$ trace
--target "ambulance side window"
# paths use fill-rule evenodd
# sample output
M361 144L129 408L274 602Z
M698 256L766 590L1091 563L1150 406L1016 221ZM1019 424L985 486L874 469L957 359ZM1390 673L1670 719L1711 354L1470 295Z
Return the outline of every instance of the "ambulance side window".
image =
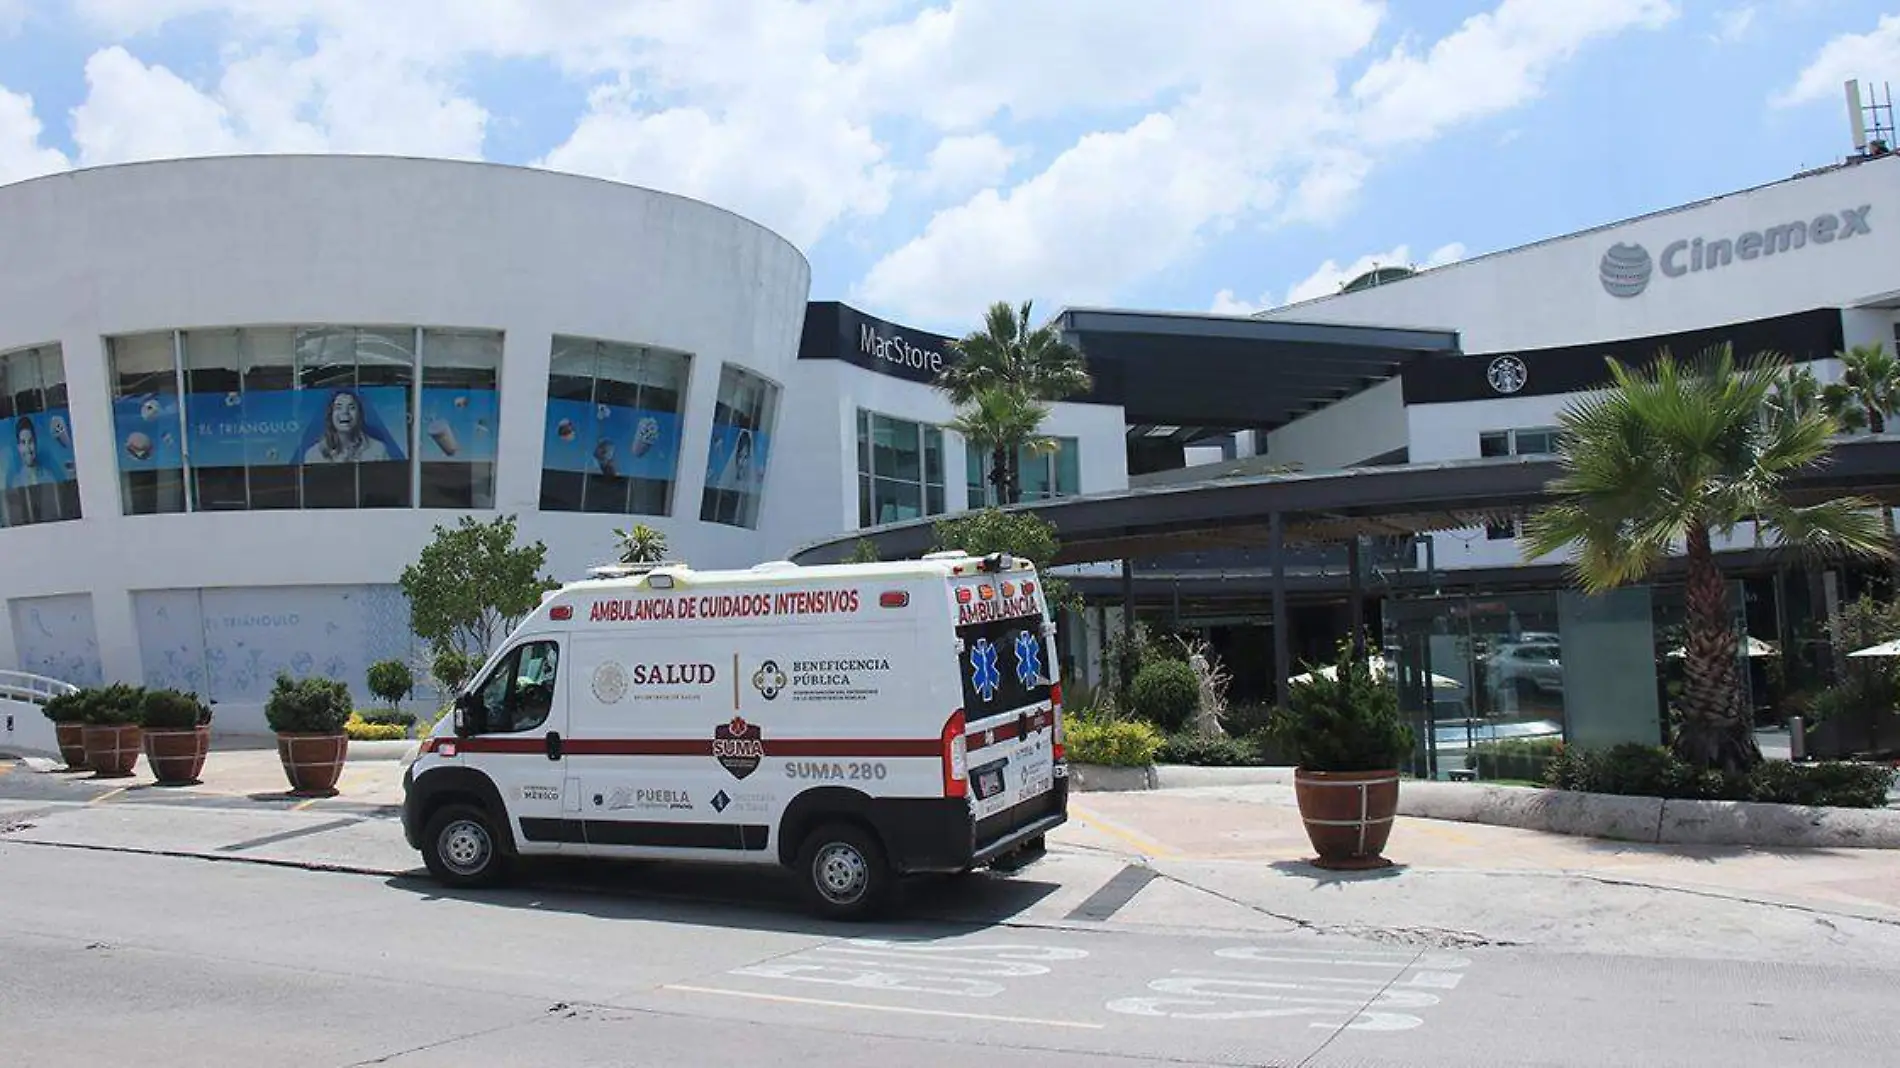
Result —
M512 651L500 662L478 692L483 722L478 730L484 733L512 733L536 729L545 723L552 709L559 656L558 645L551 641L529 642Z

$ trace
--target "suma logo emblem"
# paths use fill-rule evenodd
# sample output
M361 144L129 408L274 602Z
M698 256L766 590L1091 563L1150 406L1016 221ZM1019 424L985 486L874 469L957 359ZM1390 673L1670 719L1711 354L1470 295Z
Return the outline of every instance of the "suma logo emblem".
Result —
M1600 262L1600 280L1606 292L1617 298L1633 298L1642 294L1650 282L1654 266L1651 255L1643 245L1618 243L1611 246L1604 254Z
M714 730L713 754L720 764L737 779L742 780L756 771L764 756L761 730L757 725L749 724L741 717L736 717Z
M751 680L754 686L767 701L774 700L788 684L787 677L774 660L767 659L763 662L758 670L753 673Z

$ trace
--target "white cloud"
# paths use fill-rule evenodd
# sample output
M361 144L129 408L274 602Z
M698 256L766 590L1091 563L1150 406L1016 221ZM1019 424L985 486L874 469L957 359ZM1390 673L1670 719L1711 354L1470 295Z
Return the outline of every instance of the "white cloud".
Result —
M1352 87L1352 95L1364 109L1358 129L1370 142L1398 142L1431 139L1453 125L1526 104L1539 95L1549 71L1595 40L1636 29L1658 29L1676 16L1676 8L1666 0L1504 0L1493 11L1474 16L1419 55L1401 45L1369 68Z
M1844 34L1829 41L1820 49L1791 85L1770 97L1773 106L1788 107L1824 100L1844 101L1843 83L1850 79L1879 79L1900 68L1900 15L1882 15L1873 30L1860 34Z
M1715 32L1710 36L1719 44L1735 43L1747 37L1752 29L1759 12L1756 6L1751 4L1740 7L1727 9L1717 13L1715 17L1716 27Z
M42 125L35 113L33 98L27 95L11 92L0 86L0 185L67 169L69 162L63 153L40 143Z
M980 19L993 5L967 2L882 36L884 59L916 74L915 103L947 127L975 123L1007 106L1012 115L1029 110L1017 98L1082 105L1096 91L1112 103L1150 107L1145 117L1118 128L1087 134L1046 168L1007 189L983 191L936 214L923 233L874 264L853 295L893 314L934 323L965 320L1000 294L1037 298L1046 305L1103 301L1191 255L1207 240L1250 218L1327 222L1348 209L1381 153L1531 101L1554 69L1587 45L1621 32L1659 27L1676 15L1664 0L1507 0L1418 53L1402 45L1372 64L1347 92L1340 93L1339 71L1373 44L1384 7L1363 1L1257 0L1231 20L1178 20L1164 8L1144 7L1154 21L1124 20L1157 42L1130 51L1127 69L1092 58L1070 66L1049 55L1027 63L984 58L973 43L1048 38ZM985 92L945 87L924 72L973 70ZM1088 71L1078 86L1048 88L1043 81L1073 65ZM1191 34L1167 22L1208 22Z
M1377 267L1403 266L1421 269L1443 266L1463 259L1468 251L1462 243L1452 242L1432 250L1422 262L1414 262L1409 245L1403 244L1387 251L1366 254L1343 266L1332 259L1326 260L1310 275L1290 287L1284 301L1275 302L1269 293L1262 293L1256 302L1238 299L1232 289L1223 289L1216 294L1210 310L1218 314L1247 315L1265 309L1336 294L1344 284Z
M922 191L936 196L966 196L978 190L992 188L1005 178L1009 169L1020 155L1019 151L1006 145L992 133L948 136L939 141L927 156L918 182Z
M429 73L397 57L328 40L304 56L270 45L229 63L215 89L202 90L161 65L147 65L119 45L96 52L86 63L87 98L73 113L73 134L82 164L93 165L142 159L241 152L376 152L478 159L487 116L479 105L459 96Z

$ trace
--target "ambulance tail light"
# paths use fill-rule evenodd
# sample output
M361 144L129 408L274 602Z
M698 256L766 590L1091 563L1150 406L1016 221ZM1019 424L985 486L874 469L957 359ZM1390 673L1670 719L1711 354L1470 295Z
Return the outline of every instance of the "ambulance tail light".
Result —
M1051 685L1050 696L1052 722L1053 758L1059 763L1065 759L1065 738L1062 690L1060 681Z
M432 736L424 739L420 747L418 755L438 754L447 758L451 758L457 755L458 749L456 739L451 737Z
M968 789L967 772L967 748L965 736L966 722L963 708L955 710L945 724L941 736L944 797L949 798L962 798L967 796Z

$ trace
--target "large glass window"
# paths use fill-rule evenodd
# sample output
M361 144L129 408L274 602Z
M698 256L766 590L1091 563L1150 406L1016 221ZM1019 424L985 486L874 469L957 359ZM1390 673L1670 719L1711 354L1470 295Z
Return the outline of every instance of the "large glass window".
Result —
M1025 502L1079 494L1079 443L1075 437L1050 438L1057 445L1053 452L1036 452L1026 447L1019 450L1017 456L1020 497ZM969 508L978 508L998 503L995 488L990 481L990 450L966 443L966 474Z
M124 515L185 512L187 508L183 461L183 423L178 386L176 334L169 331L108 339L107 350L114 400L113 420Z
M501 334L491 331L424 330L405 325L242 328L151 333L107 339L123 507L126 513L317 508L493 508Z
M692 360L687 354L621 343L557 336L553 340L549 379L541 494L541 510L668 516L677 473L683 409Z
M940 428L859 410L857 416L858 468L860 491L860 526L869 526L944 513L944 480L943 435Z
M80 518L71 422L61 348L55 344L0 353L0 426L6 427L4 461L0 466L0 520L6 527Z
M779 390L777 384L728 364L722 368L713 422L700 519L747 528L755 528L767 470Z
M503 345L502 334L492 331L425 330L422 334L421 416L417 448L420 459L420 506L427 508L486 509L494 507L499 421L498 379Z
M1486 458L1510 456L1546 455L1555 454L1562 432L1560 427L1536 427L1480 432L1480 456Z

